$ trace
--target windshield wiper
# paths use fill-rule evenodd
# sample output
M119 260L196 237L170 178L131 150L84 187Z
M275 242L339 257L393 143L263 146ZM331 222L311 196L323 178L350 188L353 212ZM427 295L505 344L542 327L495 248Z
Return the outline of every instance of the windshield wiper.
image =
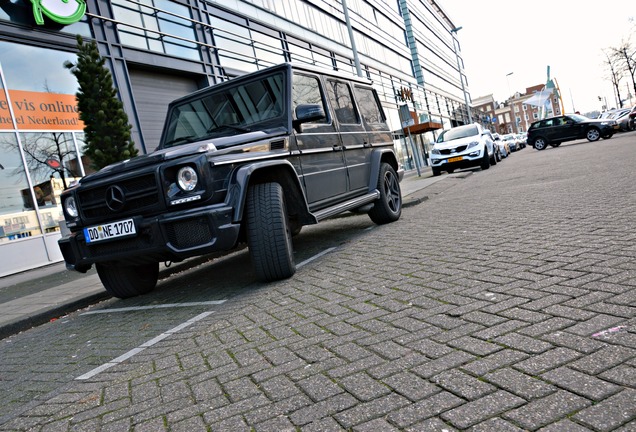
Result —
M190 136L184 136L173 139L163 144L163 148L168 147L172 145L173 144L185 142L190 143L196 141L197 137L193 135L188 135Z
M224 124L216 126L216 125L212 127L207 130L208 133L214 133L225 128L227 128L241 132L251 132L251 129L246 127L239 126L238 124Z

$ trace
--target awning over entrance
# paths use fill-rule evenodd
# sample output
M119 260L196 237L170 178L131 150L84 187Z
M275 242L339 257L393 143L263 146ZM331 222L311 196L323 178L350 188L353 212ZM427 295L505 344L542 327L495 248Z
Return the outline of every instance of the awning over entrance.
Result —
M420 134L431 131L443 128L443 124L431 121L428 121L410 126L404 129L404 133L406 134L410 132L412 134Z

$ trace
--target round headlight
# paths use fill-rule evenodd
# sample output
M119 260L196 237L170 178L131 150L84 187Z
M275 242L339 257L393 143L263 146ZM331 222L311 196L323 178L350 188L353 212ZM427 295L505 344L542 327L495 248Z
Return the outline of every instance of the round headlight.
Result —
M67 198L64 202L64 208L67 214L72 217L74 218L78 216L78 211L76 203L74 197L73 198L72 196Z
M180 189L184 191L190 191L194 190L196 186L198 181L198 177L196 171L191 167L187 166L180 169L177 174L177 183Z

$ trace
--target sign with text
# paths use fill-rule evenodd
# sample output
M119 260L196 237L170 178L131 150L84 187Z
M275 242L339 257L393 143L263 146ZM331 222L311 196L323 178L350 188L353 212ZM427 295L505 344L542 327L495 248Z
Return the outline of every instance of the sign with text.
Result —
M75 95L17 90L8 90L9 97L18 130L83 130L84 124L80 119ZM4 91L0 91L0 130L13 129L14 127L9 106L9 102Z

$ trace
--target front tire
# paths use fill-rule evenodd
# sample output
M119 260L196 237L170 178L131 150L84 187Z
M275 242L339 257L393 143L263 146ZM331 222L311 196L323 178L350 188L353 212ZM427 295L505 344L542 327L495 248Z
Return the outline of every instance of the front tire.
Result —
M292 234L287 214L283 190L279 183L264 183L252 185L248 190L246 206L247 241L253 267L258 279L266 282L288 278L292 276L296 270L293 254Z
M375 203L373 207L368 213L371 220L377 224L384 224L396 221L401 217L402 201L401 190L398 177L392 166L387 163L381 163L380 172L378 179L377 187L380 193L380 198Z
M115 297L123 299L132 297L148 293L154 289L158 280L159 262L139 265L122 265L115 263L96 263L96 269L99 277L107 292Z
M598 128L592 127L586 133L586 138L591 142L598 141L601 136L600 131Z
M539 137L535 139L533 143L533 147L537 150L543 150L548 147L546 146L548 145L546 140L542 137Z
M482 161L480 165L481 169L484 170L489 169L490 165L490 159L489 157L486 149L484 149L484 156L482 157Z

